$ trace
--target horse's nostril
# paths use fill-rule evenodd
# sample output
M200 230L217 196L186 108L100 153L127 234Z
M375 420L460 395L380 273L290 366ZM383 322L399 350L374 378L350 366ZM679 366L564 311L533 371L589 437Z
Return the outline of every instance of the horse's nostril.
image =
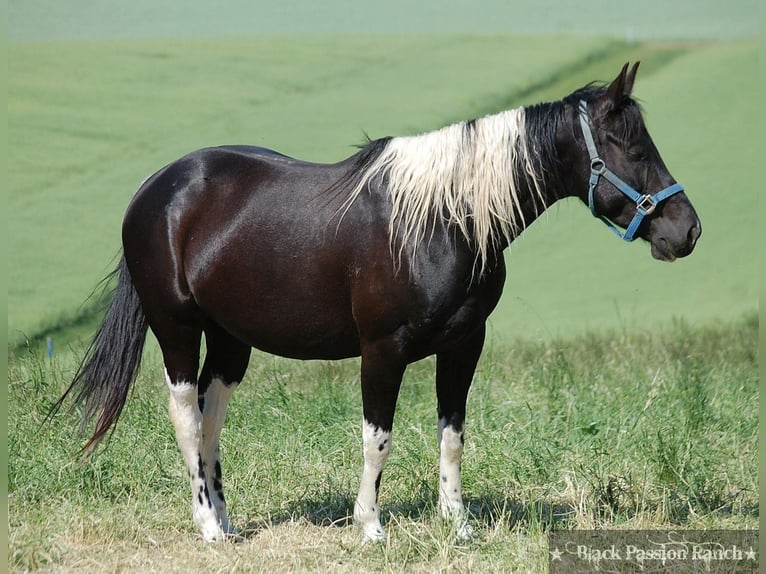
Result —
M698 239L701 235L701 226L698 220L690 229L687 235L690 244L694 245Z

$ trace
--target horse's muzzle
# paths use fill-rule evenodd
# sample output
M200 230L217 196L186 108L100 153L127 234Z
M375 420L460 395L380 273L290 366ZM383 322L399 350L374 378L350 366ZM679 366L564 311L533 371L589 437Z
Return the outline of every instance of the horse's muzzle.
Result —
M685 234L678 233L677 227L670 230L663 234L661 230L654 234L650 239L652 256L656 259L664 261L672 262L679 258L687 256L693 251L702 232L701 224L699 219L695 218L693 223L688 227Z

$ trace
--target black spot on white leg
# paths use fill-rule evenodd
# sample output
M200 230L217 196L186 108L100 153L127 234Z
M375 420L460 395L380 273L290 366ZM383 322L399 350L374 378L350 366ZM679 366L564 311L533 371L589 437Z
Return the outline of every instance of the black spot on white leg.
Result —
M198 405L200 412L204 412L204 402L205 404L204 395L202 394L200 394L198 398Z
M200 506L204 505L203 497L202 493L199 493L198 496L198 501Z
M203 480L205 479L204 466L203 461L201 455L201 453L198 453L198 462L197 460L198 468L198 478L202 479Z
M442 474L441 477L442 482L447 482L447 476L444 474Z
M375 481L375 485L376 499L377 497L379 492L382 475L382 472L383 471L379 472Z
M223 502L225 502L223 494L223 487L221 478L222 474L220 462L217 458L214 467L214 471L213 484L214 488L219 499Z

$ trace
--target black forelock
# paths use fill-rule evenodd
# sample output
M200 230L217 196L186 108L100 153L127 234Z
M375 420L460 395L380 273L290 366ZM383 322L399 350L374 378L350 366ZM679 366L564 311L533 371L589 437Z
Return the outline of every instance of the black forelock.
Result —
M616 134L622 141L631 141L642 133L644 126L641 104L632 96L625 96L616 109L610 112L615 118L619 118L617 125L618 133ZM595 101L606 92L608 85L600 82L592 82L568 95L562 101L567 104L577 107L580 101L591 103Z
M583 100L587 103L592 103L604 94L608 86L604 83L600 82L592 82L576 90L564 98L562 102L572 105L576 107L579 103L579 101Z

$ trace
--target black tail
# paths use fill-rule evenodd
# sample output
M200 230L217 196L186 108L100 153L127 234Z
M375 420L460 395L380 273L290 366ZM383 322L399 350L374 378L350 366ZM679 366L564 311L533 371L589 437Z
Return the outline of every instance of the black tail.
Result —
M90 453L118 420L127 398L128 393L135 380L141 360L147 329L147 324L138 295L135 289L123 255L117 267L107 279L119 275L109 308L104 320L89 346L69 387L51 410L51 414L55 413L71 393L76 392L75 404L84 404L83 429L87 427L92 419L98 414L98 418L91 437L83 448L84 453Z

